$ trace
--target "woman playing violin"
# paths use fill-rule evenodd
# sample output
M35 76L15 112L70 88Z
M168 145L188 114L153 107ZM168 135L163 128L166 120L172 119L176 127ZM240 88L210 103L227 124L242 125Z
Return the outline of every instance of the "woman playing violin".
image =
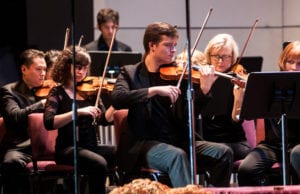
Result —
M87 75L92 60L86 50L80 47L76 47L75 54L75 64L72 64L72 49L68 48L62 51L60 56L59 56L52 72L52 77L55 82L60 83L60 85L53 87L48 95L45 107L44 121L45 127L49 130L58 128L58 136L56 140L56 163L73 165L73 154L74 148L73 144L72 105L74 97L73 88L73 75L76 76L76 81L77 83L83 80ZM79 171L89 175L89 190L91 194L100 194L105 193L105 180L107 167L107 163L106 159L97 146L96 132L95 127L97 127L92 124L95 118L99 124L105 125L112 121L113 108L111 107L105 111L105 109L101 101L99 103L99 108L92 105L95 104L95 100L93 96L82 95L81 93L76 92L77 111L78 141L78 167ZM73 73L75 67L75 75Z
M202 107L201 111L203 122L203 135L205 140L221 143L223 143L232 149L233 156L233 160L238 160L244 158L250 150L250 146L248 145L242 125L242 121L236 119L235 115L233 115L240 106L242 101L244 90L233 85L230 80L215 75L215 71L223 73L229 73L237 60L238 56L238 48L237 44L232 36L228 34L218 34L210 40L205 50L206 59L209 65L204 65L199 69L200 75L200 87L206 99L206 103Z
M265 133L263 141L260 141L253 151L251 151L239 166L238 175L238 181L240 186L250 186L273 185L280 183L276 179L270 176L269 172L273 164L278 162L282 162L282 138L281 131L282 124L281 117L277 118L270 118L260 119L263 121L261 127ZM289 118L286 120L287 150L287 156L290 162L286 165L291 165L294 173L290 173L297 176L292 176L292 184L299 184L300 176L300 132L299 128L300 120L299 118ZM300 71L300 41L295 41L288 44L279 56L278 65L280 71ZM281 177L278 173L275 177Z

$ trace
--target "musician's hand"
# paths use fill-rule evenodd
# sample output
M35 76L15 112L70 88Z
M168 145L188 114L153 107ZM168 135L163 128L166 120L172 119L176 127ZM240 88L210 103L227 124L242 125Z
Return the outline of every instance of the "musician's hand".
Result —
M155 95L165 96L170 98L171 102L171 103L175 103L181 93L181 91L178 87L169 85L170 86L160 86L150 87L148 91L148 97L151 97Z
M202 90L203 94L207 94L210 90L213 84L217 78L218 77L214 75L214 70L215 72L214 66L210 65L201 65L201 66L198 70L200 74L200 78L199 76L200 82L200 89Z
M234 98L239 101L242 101L244 96L245 90L246 89L239 87L241 86L235 85L234 84L233 90Z
M79 116L87 115L91 115L94 119L100 116L101 112L101 111L98 107L92 106L86 106L88 107L80 108L77 110Z

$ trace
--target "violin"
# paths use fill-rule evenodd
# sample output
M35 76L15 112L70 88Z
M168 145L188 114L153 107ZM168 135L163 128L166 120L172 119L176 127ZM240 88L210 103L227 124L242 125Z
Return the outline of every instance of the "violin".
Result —
M162 79L169 80L179 80L182 75L183 71L184 73L184 69L182 66L175 64L177 63L172 63L172 64L160 67L160 75ZM245 77L245 75L235 76L233 75L228 74L215 71L214 74L218 76L226 78L231 80L231 82L237 85L242 88L244 88L246 83L245 79L242 77ZM191 78L193 83L198 84L200 84L200 74L198 70L202 67L199 65L192 65L191 74ZM235 66L234 66L237 70L245 72L244 71L242 65L239 64L238 68ZM186 71L183 77L185 79L189 78L188 77L188 75ZM235 73L236 75L239 73L237 72L232 72Z
M42 98L46 98L48 95L50 91L53 87L57 85L53 80L44 80L44 81L42 85L43 86L38 87L35 93L36 96Z
M91 76L87 76L84 80L78 83L76 87L77 91L82 92L89 96L90 95L96 95L99 89L103 78L101 77ZM114 87L114 81L112 80L108 80L108 78L104 78L103 83L103 85L101 89L104 92L110 93L113 91Z

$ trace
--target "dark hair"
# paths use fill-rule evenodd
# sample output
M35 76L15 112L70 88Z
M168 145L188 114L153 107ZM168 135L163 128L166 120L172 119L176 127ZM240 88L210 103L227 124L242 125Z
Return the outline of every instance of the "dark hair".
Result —
M118 25L119 25L119 13L116 11L112 9L108 8L104 9L102 9L98 12L97 17L97 21L98 25L100 25L107 22L108 21L114 21L112 22Z
M45 59L47 66L47 70L51 68L57 59L58 57L61 53L61 51L59 50L52 49L47 51L46 51L45 55Z
M21 66L24 65L28 67L33 63L33 59L37 57L43 58L45 57L45 53L42 51L34 49L28 49L24 51L23 51L20 56L20 64Z
M177 29L173 26L167 23L163 22L156 22L147 26L147 27L144 34L143 43L145 51L145 55L147 55L149 53L150 49L148 44L151 42L155 44L158 44L161 40L163 35L170 37L179 37Z
M72 49L71 47L68 48L63 50L57 59L56 63L54 65L52 73L52 77L55 82L63 84L67 83L71 78L72 80L71 68L73 56ZM85 48L76 46L75 50L75 54L76 52L75 59L75 64L81 65L83 66L90 65L91 63L91 58Z

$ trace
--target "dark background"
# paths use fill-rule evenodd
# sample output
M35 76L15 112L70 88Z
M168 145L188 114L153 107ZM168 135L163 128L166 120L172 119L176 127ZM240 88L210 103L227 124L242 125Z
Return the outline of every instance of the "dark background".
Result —
M19 79L19 66L18 59L21 52L26 49L31 48L35 48L44 51L52 49L63 49L66 29L67 28L71 28L69 44L73 43L77 44L81 35L85 36L81 44L85 44L93 40L94 23L93 22L93 0L5 0L1 2L0 11L1 30L0 43L0 86ZM72 37L74 33L74 40Z

